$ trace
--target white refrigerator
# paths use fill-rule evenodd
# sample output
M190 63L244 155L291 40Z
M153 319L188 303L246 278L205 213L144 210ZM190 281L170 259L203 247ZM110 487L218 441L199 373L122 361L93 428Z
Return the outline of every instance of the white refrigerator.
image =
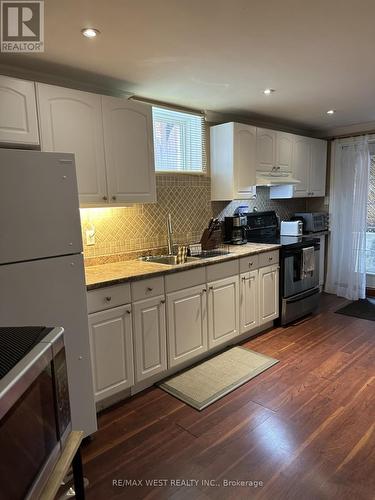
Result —
M74 154L0 149L0 326L23 326L32 325L64 327L71 409L73 429L83 430L86 436L94 432L97 427L89 344L87 308L79 209Z

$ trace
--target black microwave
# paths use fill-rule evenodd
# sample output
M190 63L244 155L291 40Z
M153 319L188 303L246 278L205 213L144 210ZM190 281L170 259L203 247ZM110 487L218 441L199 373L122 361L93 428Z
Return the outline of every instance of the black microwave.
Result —
M0 463L0 499L13 500L37 498L45 485L50 474L62 451L65 442L71 430L71 424L66 359L62 328L30 327L0 327L0 438L2 459Z

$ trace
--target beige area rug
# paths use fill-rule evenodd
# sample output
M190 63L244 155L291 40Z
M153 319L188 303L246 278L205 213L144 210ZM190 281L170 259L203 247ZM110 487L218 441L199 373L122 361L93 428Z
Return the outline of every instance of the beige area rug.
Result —
M226 351L160 383L159 387L198 410L202 410L211 404L277 363L278 360L245 348L236 346Z

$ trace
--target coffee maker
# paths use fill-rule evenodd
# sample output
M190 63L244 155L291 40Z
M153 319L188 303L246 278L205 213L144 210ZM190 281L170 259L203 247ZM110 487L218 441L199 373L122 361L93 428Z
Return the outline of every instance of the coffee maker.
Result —
M247 242L246 234L247 220L247 216L238 215L229 217L225 217L224 225L225 233L225 242L236 245L246 244Z

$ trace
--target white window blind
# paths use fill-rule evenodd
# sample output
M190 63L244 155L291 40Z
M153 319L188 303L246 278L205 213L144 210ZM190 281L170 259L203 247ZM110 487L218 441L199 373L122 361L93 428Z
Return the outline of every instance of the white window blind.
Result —
M153 107L153 122L154 144L155 166L156 171L175 172L205 173L206 169L205 132L205 124L203 116L168 109Z

